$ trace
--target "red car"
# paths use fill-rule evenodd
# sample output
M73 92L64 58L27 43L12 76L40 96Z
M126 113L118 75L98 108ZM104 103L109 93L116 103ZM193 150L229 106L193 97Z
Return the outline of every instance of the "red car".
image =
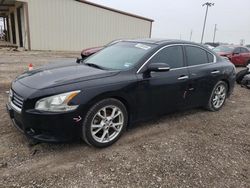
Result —
M86 49L84 49L81 53L82 59L86 59L84 58L88 57L93 54L103 49L104 47L105 46L101 46L99 47L94 47Z
M82 59L84 59L96 53L106 47L114 44L118 42L120 42L123 40L115 40L111 42L104 46L97 47L87 48L89 49L84 49L81 53Z
M215 52L221 56L227 57L234 65L239 66L248 66L246 65L250 64L250 52L248 48L239 46L221 45L223 46L219 46L213 49Z

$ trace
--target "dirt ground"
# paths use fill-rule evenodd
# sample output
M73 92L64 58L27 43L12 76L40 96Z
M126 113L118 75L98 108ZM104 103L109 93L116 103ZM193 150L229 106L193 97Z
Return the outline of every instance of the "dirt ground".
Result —
M121 139L111 147L104 149L91 148L81 141L63 144L46 144L30 145L27 139L13 127L5 109L7 98L6 92L10 86L10 82L19 74L26 70L30 62L36 67L47 63L64 59L73 59L79 55L74 53L30 52L20 52L0 50L0 187L119 187L226 187L245 188L250 187L250 91L237 85L234 92L221 111L213 113L201 109L197 109L171 114L148 122L140 123L125 133Z

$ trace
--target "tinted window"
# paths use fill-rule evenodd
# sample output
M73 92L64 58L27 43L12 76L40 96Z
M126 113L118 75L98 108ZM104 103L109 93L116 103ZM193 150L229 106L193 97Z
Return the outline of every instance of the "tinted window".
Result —
M234 48L233 46L219 46L213 49L215 52L222 52L229 53L233 52Z
M249 51L249 50L245 48L241 48L241 53L248 53Z
M189 66L197 65L202 64L208 63L208 59L207 52L204 50L200 48L191 46L187 46L186 49L187 61Z
M168 47L162 50L157 54L150 60L150 63L165 63L169 65L171 69L175 68L178 68L183 67L184 63L183 58L183 54L182 47L180 46L171 46L173 47Z
M214 62L214 56L212 54L207 52L209 63Z
M234 51L234 53L240 53L240 48L236 48Z

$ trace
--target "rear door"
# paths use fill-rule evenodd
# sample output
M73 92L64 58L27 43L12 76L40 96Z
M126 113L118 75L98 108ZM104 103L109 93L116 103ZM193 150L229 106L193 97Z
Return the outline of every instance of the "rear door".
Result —
M220 76L222 73L222 67L219 66L217 62L215 64L216 58L213 54L202 48L198 46L192 45L186 45L185 48L186 57L188 66L188 70L190 74L190 78L187 92L186 101L188 106L192 107L204 105L206 104L208 100L212 90L214 86L219 80Z

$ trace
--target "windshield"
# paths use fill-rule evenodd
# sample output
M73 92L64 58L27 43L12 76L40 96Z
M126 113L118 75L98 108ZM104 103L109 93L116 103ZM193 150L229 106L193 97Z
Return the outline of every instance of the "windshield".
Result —
M233 52L234 48L235 47L227 46L219 46L213 49L215 52L225 52L229 53Z
M85 60L84 63L96 65L103 68L108 69L124 70L127 69L134 67L142 57L152 49L156 45L131 42L120 42L111 46L107 47L101 51Z

